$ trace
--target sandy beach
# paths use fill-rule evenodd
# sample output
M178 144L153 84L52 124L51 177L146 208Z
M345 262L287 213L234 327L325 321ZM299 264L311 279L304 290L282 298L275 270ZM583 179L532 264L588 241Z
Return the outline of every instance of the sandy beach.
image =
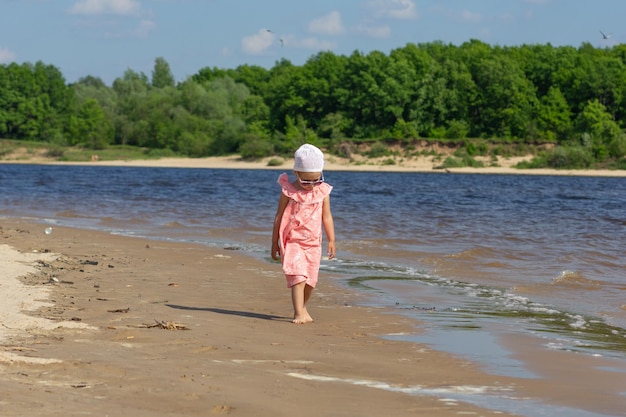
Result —
M438 169L439 162L434 161L431 157L423 157L398 160L396 164L390 165L383 163L381 158L377 159L361 159L354 161L333 156L329 156L326 161L326 171L377 171L400 172L430 172L453 173L540 175L560 175L601 176L622 177L626 176L626 170L567 170L545 169L519 169L512 167L517 163L531 157L499 158L496 166L487 166L479 168L464 167L460 168ZM188 158L164 158L156 160L108 161L93 162L100 165L129 166L166 167L206 168L235 169L283 169L290 170L293 165L293 159L286 159L281 166L271 166L267 163L273 158L265 158L255 161L246 161L235 155L231 156L213 157L192 159Z
M48 236L41 225L4 220L0 236L3 265L18 265L4 270L0 290L3 299L25 300L20 305L3 303L0 363L2 369L0 409L3 416L62 416L81 415L192 416L220 414L247 416L327 415L346 416L369 415L455 415L461 411L490 416L490 411L455 401L441 401L447 391L507 390L512 382L484 374L465 361L421 347L381 339L383 334L401 332L412 324L396 316L355 306L355 295L326 280L317 293L311 310L317 321L309 326L290 323L291 303L278 265L263 264L234 251L209 249L205 247L149 241L75 229L57 228ZM442 396L407 395L401 391L412 387L418 390L441 390Z
M482 158L485 167L475 168L469 167L440 169L441 161L435 159L431 156L423 156L408 158L395 158L393 164L384 163L388 158L377 158L371 159L357 155L352 159L343 158L332 155L326 157L326 171L335 171L422 172L449 173L543 175L593 176L626 177L626 170L591 170L521 169L513 168L518 162L532 160L532 155L521 157L498 157L494 164L486 158ZM164 158L148 160L96 160L88 162L61 162L38 155L26 155L19 153L0 160L0 163L19 163L65 165L89 165L112 166L147 167L198 168L229 169L258 169L291 170L293 165L293 159L282 159L282 165L270 165L269 161L278 158L268 157L252 161L244 160L237 155L197 158Z
M489 375L473 363L420 345L384 339L388 335L414 330L419 324L385 310L360 306L365 297L334 282L332 276L324 275L309 308L316 322L308 325L292 325L290 300L279 265L260 261L228 248L210 248L199 245L161 242L57 226L47 235L44 226L17 219L4 219L0 231L0 257L3 267L0 295L5 301L0 310L0 391L0 411L3 416L133 415L138 416L188 416L221 415L256 416L340 416L389 415L398 416L515 415L476 405L476 399L502 396L541 400L562 404L600 404L599 408L619 407L614 398L622 374L615 372L615 377L596 381L596 390L587 390L594 367L612 365L604 360L547 352L524 338L506 341L523 347L525 354L537 356L547 379L525 379Z

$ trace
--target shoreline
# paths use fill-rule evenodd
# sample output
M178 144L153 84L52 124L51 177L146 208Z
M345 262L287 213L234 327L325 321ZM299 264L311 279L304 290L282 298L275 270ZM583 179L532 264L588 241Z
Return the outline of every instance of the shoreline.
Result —
M217 414L275 416L299 414L303 416L406 415L452 416L460 414L533 416L532 407L543 408L553 415L571 415L570 411L593 409L597 413L619 410L621 370L599 373L598 368L612 369L618 366L609 359L548 350L533 338L508 335L501 342L532 367L538 378L519 378L488 374L470 361L416 343L390 340L394 336L418 332L421 324L388 309L366 307L367 295L345 287L324 272L319 290L315 292L311 308L316 323L301 325L290 324L291 302L279 267L235 251L192 244L165 242L57 226L50 235L44 234L44 225L18 219L5 219L0 230L0 243L13 248L7 256L38 271L14 278L27 284L27 293L44 286L50 290L45 305L28 314L53 323L52 328L33 326L12 332L10 340L0 340L0 350L14 354L9 362L0 359L3 416L19 416L45 409L48 416L67 415L71 409L120 415L132 410L144 416ZM186 329L170 330L154 327L157 322L181 325ZM58 326L58 322L81 323L85 328ZM6 285L0 283L3 298Z
M381 159L352 161L334 156L327 156L325 171L387 172L401 172L478 174L522 175L567 176L585 176L626 177L626 170L569 170L545 169L519 169L512 167L517 163L528 158L519 157L513 158L499 158L496 166L476 168L469 167L437 169L438 162L433 161L431 157L423 157L400 160L397 164L389 165L383 163ZM20 160L0 160L0 164L31 164L54 165L103 166L152 167L177 168L245 169L291 170L293 163L293 159L285 159L281 165L269 167L268 163L272 158L265 158L254 161L246 161L237 156L226 156L199 158L164 158L152 160L127 160L76 162L62 162L41 158L36 158Z
M411 343L385 340L382 335L407 331L415 325L406 319L381 310L360 307L355 303L359 296L324 277L326 282L314 296L312 309L316 322L305 325L292 324L290 298L279 268L234 252L191 244L171 243L56 226L52 234L44 235L42 225L11 219L4 222L0 235L3 243L12 242L6 256L28 257L30 266L40 272L12 277L27 283L28 288L38 288L57 278L44 305L26 314L56 323L72 321L90 325L83 329L60 326L16 328L0 340L0 350L13 354L0 357L2 399L0 405L3 416L20 416L44 411L48 417L95 411L109 415L138 414L144 416L180 415L193 416L215 415L300 416L413 415L420 411L435 417L465 413L491 415L492 410L453 398L498 392L511 382L481 372L472 363L422 346L416 350ZM180 327L169 331L154 325L159 322ZM408 363L419 368L416 374L407 371ZM497 411L500 416L516 415Z

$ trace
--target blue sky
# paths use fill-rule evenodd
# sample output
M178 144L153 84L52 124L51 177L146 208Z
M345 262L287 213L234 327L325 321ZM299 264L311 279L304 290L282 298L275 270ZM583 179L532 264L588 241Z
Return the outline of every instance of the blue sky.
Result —
M205 67L232 68L245 64L270 68L282 57L299 66L318 51L330 51L339 55L349 55L355 51L366 53L375 50L387 53L408 43L424 43L436 41L458 45L471 39L477 39L492 45L545 44L579 46L586 41L597 47L607 47L626 42L626 29L623 22L626 11L626 0L286 0L0 0L0 64L41 61L59 68L68 83L88 75L99 77L109 85L128 68L151 76L156 57L162 57L168 62L177 81L182 81ZM610 36L604 40L600 31Z

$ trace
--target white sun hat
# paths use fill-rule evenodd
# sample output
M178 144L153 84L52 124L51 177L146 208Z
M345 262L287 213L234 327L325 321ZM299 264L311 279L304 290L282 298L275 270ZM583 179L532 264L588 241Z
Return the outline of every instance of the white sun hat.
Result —
M303 172L322 172L324 168L324 155L320 149L310 144L304 144L294 153L294 171Z

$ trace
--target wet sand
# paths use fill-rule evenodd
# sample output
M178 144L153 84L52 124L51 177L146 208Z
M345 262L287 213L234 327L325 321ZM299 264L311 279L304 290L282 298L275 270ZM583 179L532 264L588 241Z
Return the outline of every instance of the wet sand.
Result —
M389 340L384 336L415 331L421 325L385 309L362 307L365 294L349 290L324 273L310 303L314 324L300 325L291 324L291 300L278 264L263 262L236 251L189 244L161 242L78 229L55 227L50 235L44 233L45 226L17 219L2 219L0 234L0 257L3 267L0 284L0 298L21 301L0 306L0 415L9 416L133 415L138 416L195 416L218 415L251 416L392 416L525 415L501 412L500 398L522 410L540 400L558 406L579 406L609 413L620 409L621 372L612 372L613 377L595 379L594 369L613 366L606 359L547 352L531 340L510 338L502 342L512 344L519 355L531 355L541 378L527 379L488 374L471 362L418 344Z

